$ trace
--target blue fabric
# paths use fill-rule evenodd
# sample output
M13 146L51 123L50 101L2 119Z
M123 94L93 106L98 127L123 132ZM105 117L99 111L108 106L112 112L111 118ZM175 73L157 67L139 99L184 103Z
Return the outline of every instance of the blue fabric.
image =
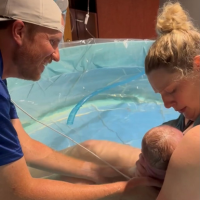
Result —
M20 143L16 132L11 122L11 119L15 119L18 118L15 107L11 102L9 93L8 92L6 84L6 80L2 80L3 68L3 63L2 58L0 52L0 166L8 164L17 160L21 158L23 155Z
M174 127L178 129L183 132L188 128L191 123L193 123L193 121L188 121L191 122L187 124L189 125L185 125L185 118L183 114L180 114L178 118L174 120L171 120L162 124L167 125L169 125ZM200 114L194 122L193 127L199 125L200 125Z

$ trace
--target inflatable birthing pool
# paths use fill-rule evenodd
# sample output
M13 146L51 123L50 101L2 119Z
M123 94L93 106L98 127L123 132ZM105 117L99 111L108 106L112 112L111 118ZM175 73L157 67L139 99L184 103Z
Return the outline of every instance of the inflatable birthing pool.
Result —
M33 138L43 143L56 150L60 150L75 144L91 139L112 141L137 147L141 147L141 140L146 131L153 127L157 126L168 120L176 118L179 115L171 109L165 108L159 94L155 94L148 81L144 71L144 60L150 46L154 42L150 40L101 40L90 39L90 40L67 43L60 44L60 62L54 62L47 66L44 71L40 80L36 82L16 79L8 79L8 86L11 96L13 102L18 106L17 111L20 119L27 133Z

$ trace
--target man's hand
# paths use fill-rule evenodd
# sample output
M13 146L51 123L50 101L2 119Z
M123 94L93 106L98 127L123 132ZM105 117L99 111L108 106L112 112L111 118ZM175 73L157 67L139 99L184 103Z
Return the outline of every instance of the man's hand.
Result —
M127 183L125 188L120 198L120 200L131 200L135 199L136 200L156 200L160 190L161 185L162 187L162 183L161 181L146 177L136 177L138 178L134 178ZM150 187L153 186L155 187Z
M124 176L109 166L102 165L98 165L93 163L91 163L91 170L93 174L93 181L98 184L110 183L112 182L123 181L127 181L131 179L125 174L125 176ZM120 171L124 170L117 167L115 168ZM127 178L125 177L126 175L127 177Z
M142 186L154 186L160 188L162 187L163 181L156 179L148 177L136 177L132 179L128 182L127 187Z

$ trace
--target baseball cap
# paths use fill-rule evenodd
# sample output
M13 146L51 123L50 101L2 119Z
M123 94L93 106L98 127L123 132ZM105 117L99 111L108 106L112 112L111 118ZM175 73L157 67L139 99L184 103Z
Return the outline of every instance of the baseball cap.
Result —
M69 5L69 4L68 0L54 0L61 10L63 14L65 13Z
M21 21L41 26L56 30L57 30L63 33L64 31L64 27L62 24L62 13L60 9L56 3L52 0L0 0L0 21L15 20L21 20Z

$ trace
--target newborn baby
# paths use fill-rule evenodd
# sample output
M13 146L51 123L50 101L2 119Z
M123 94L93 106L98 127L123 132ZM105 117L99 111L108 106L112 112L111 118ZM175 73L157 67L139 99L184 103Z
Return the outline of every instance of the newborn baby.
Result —
M158 179L163 180L164 180L166 170L171 156L178 144L181 140L183 136L182 132L170 126L164 125L161 126L153 128L146 133L143 138L142 142L142 146L141 153L137 162L135 168L133 168L134 171L132 172L134 177L143 176L147 176Z

